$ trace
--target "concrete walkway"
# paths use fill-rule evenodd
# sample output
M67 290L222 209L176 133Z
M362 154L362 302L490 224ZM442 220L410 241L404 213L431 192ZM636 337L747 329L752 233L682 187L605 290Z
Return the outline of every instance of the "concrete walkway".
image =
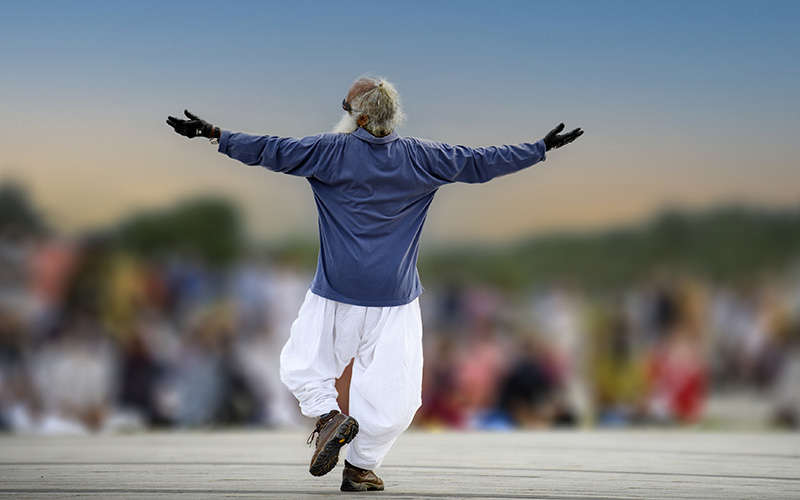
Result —
M339 492L341 465L327 476L315 479L306 472L311 452L305 445L306 433L255 431L203 432L76 437L0 437L0 498L19 499L86 498L90 499L167 498L206 499L230 498L301 499L360 497L373 496L388 499L569 499L600 498L623 499L643 498L800 499L800 433L725 434L671 430L659 431L555 431L500 433L433 433L410 431L401 437L377 473L386 481L386 492L348 494Z

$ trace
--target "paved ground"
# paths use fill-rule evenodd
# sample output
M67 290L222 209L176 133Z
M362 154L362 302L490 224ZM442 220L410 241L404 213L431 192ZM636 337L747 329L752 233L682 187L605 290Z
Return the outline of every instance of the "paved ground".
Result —
M656 431L553 431L506 433L442 433L408 432L400 438L379 472L386 482L385 492L349 494L338 492L341 466L323 478L314 478L306 472L311 451L305 445L306 434L259 431L178 433L80 437L0 437L0 498L27 499L83 498L93 499L162 498L211 499L223 498L306 499L373 495L380 498L482 499L683 498L800 499L800 433L721 433L660 430Z

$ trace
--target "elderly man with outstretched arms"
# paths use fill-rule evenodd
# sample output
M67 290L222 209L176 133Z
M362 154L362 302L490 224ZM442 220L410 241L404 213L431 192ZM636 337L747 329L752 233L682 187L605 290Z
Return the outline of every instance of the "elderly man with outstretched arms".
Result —
M546 152L574 141L584 132L578 128L564 134L562 123L537 142L479 148L451 145L398 135L395 130L404 119L399 96L392 84L381 78L362 77L354 82L342 104L345 113L333 132L298 138L246 134L219 128L186 111L187 120L169 116L167 123L183 136L208 138L219 143L219 152L246 164L305 178L311 186L318 213L320 246L316 273L281 355L281 379L298 400L303 414L317 420L308 444L318 434L309 472L318 477L328 473L336 466L340 449L348 443L341 491L383 490L383 481L374 473L399 435L408 427L421 403L422 365L422 328L418 298L423 290L416 268L421 230L431 203L439 187L456 182L482 183L544 161ZM338 407L335 381L353 360L348 416Z

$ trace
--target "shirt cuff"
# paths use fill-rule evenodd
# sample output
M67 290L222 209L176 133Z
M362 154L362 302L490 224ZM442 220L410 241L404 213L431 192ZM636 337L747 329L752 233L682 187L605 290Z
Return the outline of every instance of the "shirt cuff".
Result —
M540 146L541 148L542 153L541 154L542 156L540 161L545 161L546 159L546 154L547 150L546 149L546 145L543 139L538 140L535 144Z
M227 150L229 137L231 132L222 128L220 137L219 142L218 152L222 153L226 153Z

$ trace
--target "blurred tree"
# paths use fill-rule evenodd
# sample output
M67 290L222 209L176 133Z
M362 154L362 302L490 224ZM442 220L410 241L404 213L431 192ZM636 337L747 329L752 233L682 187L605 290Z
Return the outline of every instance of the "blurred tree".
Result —
M41 215L33 206L25 189L21 186L12 182L6 182L0 185L0 236L7 238L16 238L42 234L48 231L47 224Z
M211 265L226 266L239 256L243 244L242 226L239 213L232 203L226 200L214 198L198 198L183 203L174 208L163 211L137 214L122 222L116 230L118 243L147 257L167 253L177 253L188 254L200 257Z

